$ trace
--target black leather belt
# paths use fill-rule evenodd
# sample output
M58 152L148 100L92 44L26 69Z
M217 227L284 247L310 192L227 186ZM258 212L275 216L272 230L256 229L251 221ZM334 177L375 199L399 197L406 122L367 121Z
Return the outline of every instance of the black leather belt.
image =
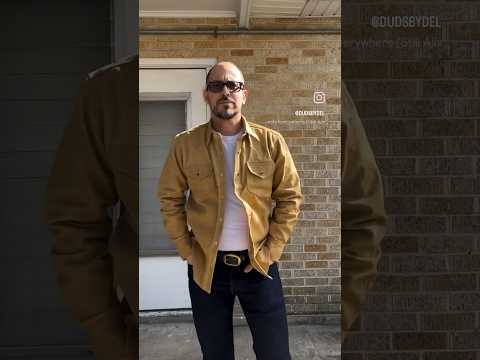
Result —
M237 267L244 263L248 262L249 259L248 254L248 250L245 250L241 251L218 251L217 256L222 262L224 264L228 266Z

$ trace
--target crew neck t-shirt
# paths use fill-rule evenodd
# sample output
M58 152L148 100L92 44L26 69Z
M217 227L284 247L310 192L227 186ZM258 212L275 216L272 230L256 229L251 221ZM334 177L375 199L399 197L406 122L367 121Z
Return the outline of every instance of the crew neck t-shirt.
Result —
M234 171L235 151L237 139L244 133L240 132L234 135L230 136L221 135L224 151L224 187L225 191L224 202L224 217L223 228L220 237L218 250L227 251L247 250L249 246L249 241L248 220L244 206L234 192Z

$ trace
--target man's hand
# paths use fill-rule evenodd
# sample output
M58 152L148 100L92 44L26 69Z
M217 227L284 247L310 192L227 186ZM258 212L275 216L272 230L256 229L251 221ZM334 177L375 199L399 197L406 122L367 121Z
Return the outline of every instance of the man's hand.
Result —
M246 273L250 272L253 268L253 267L250 263L244 268L244 272ZM273 264L274 262L270 260L269 262L269 266Z
M250 263L244 268L244 272L246 273L250 272L253 268L253 267Z
M253 268L253 267L250 263L244 268L244 272L246 273L250 272ZM264 247L263 250L267 250L268 254L269 262L269 266L273 264L274 263L270 258L270 253L268 248L266 247Z
M189 265L192 265L192 255L189 255L186 260Z

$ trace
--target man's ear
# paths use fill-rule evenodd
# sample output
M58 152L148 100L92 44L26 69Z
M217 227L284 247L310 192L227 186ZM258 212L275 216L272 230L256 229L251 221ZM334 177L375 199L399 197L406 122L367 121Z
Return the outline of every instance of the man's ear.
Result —
M207 90L205 88L203 91L203 95L204 101L208 104Z
M245 88L243 91L243 98L244 96L243 100L243 104L247 103L246 102L246 100L248 96L248 89Z

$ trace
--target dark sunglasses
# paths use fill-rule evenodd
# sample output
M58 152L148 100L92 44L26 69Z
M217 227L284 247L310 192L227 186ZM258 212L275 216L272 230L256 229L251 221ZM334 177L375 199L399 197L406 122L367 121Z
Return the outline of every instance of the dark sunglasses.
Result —
M218 93L223 91L223 87L226 85L228 89L232 92L237 92L240 90L244 89L244 83L236 81L229 81L225 82L221 81L212 81L207 83L207 90L211 92Z

